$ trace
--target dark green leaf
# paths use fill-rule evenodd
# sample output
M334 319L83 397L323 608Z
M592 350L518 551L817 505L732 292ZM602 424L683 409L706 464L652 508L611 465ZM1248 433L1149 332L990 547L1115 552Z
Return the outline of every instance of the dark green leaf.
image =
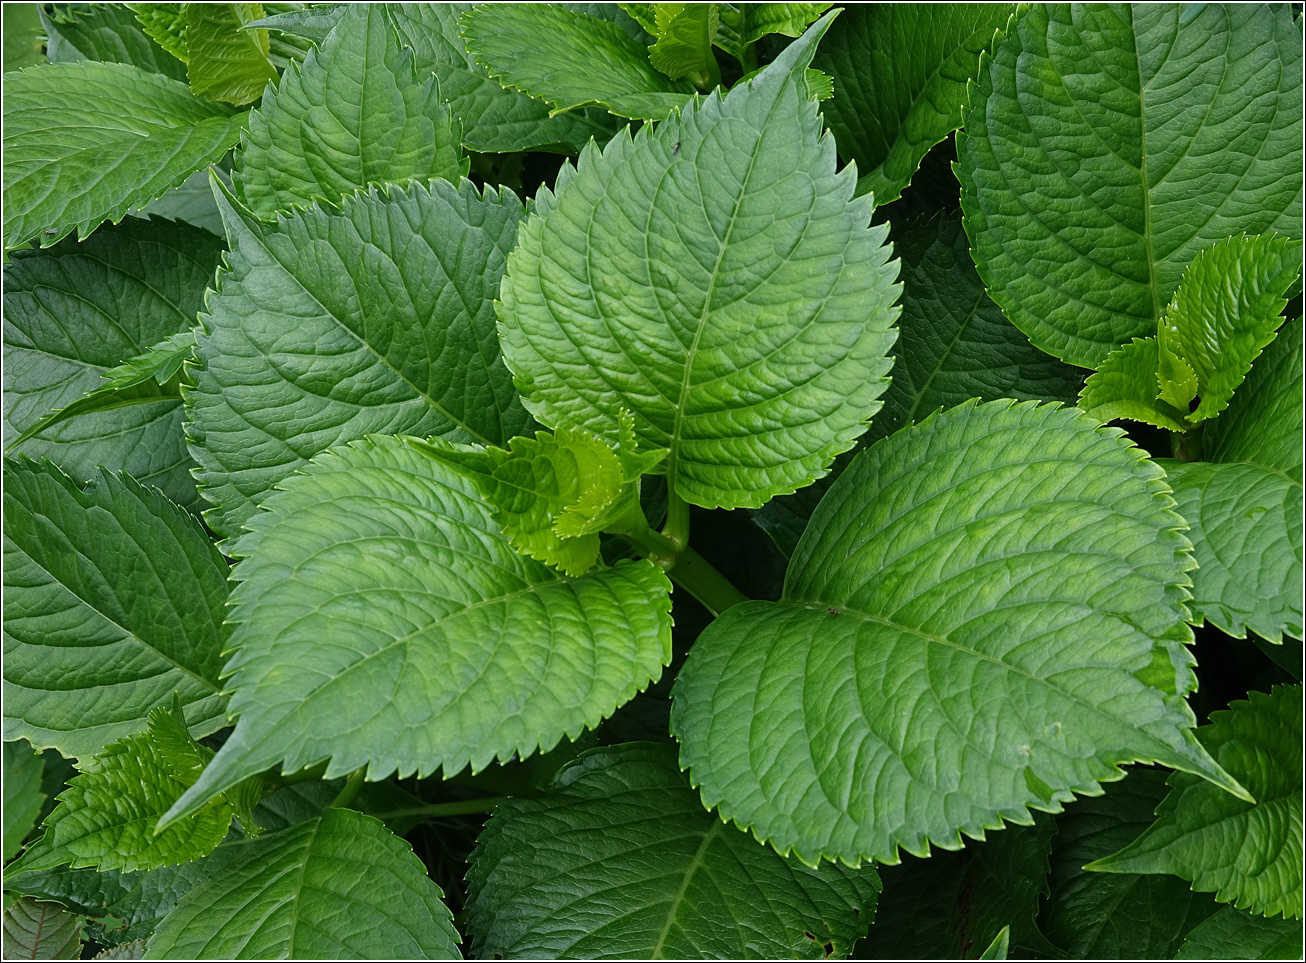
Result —
M78 959L81 951L81 921L57 903L36 901L22 898L9 905L3 912L3 956L5 960Z
M1248 959L1257 960L1301 960L1303 951L1303 937L1301 924L1292 920L1258 917L1227 905L1189 932L1175 959L1184 960Z
M60 17L48 27L60 37L60 60L87 60L125 63L181 81L186 82L186 68L184 63L161 48L144 30L131 8L135 4L94 3L74 6L68 16Z
M41 755L33 750L30 742L21 741L3 742L3 861L7 862L17 854L23 842L34 826L46 797L41 791L41 781L43 766Z

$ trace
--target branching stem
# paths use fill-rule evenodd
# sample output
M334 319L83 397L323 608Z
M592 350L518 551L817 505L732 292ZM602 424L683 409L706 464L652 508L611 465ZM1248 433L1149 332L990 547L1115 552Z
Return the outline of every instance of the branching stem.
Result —
M343 808L348 806L360 792L363 786L366 767L361 767L349 775L344 786L328 806L335 808Z

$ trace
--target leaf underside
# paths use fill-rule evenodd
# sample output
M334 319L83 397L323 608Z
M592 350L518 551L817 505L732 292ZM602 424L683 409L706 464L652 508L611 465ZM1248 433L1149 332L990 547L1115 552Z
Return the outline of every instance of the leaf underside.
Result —
M5 908L3 915L3 955L6 960L27 959L79 959L81 949L81 920L57 903L20 898Z

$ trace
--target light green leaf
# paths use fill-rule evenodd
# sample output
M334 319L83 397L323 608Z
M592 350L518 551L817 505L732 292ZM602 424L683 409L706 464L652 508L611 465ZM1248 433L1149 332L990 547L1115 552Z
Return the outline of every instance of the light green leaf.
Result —
M635 2L633 3L619 3L618 7L639 24L640 28L651 37L656 37L658 29L656 12L658 3L649 3Z
M184 63L188 60L186 3L152 2L148 3L130 3L126 5L136 16L145 33L176 59Z
M45 62L43 35L38 3L10 3L3 6L3 51L2 70L6 73Z
M537 432L534 437L520 436L511 440L508 449L474 449L415 441L413 447L469 475L492 509L492 518L518 551L556 567L568 575L579 576L591 569L600 556L600 532L630 531L640 520L647 529L639 500L639 478L659 464L666 451L639 454L634 450L633 423L627 414L620 453L585 432L561 428L557 433Z
M7 441L19 436L49 411L63 408L102 384L105 372L193 325L223 251L222 239L188 225L129 218L80 243L71 239L47 251L14 251L4 270L4 434ZM172 500L189 507L198 501L181 425L182 411L177 398L162 398L156 403L91 414L46 431L15 447L33 457L48 456L79 480L91 479L99 465L127 472L143 484L159 486Z
M967 81L977 76L981 51L991 50L1016 8L1014 4L859 4L846 11L819 51L813 63L834 78L835 97L822 111L845 159L856 161L859 176L857 193L872 192L879 206L896 200L912 178L928 150L960 126Z
M171 337L151 347L144 353L104 372L104 383L70 404L37 420L5 449L10 450L70 418L91 413L115 410L136 405L153 405L170 400L180 404L181 399L179 383L182 362L193 354L195 341L193 333L189 331Z
M33 828L46 798L40 789L43 766L41 755L33 750L31 744L25 741L3 743L3 861L7 863L21 849L23 842Z
M225 638L226 563L192 516L127 476L113 476L103 469L83 487L49 464L7 459L4 468L4 702L6 739L27 738L38 748L54 747L67 756L88 756L114 740L144 728L147 712L179 691L197 737L225 725L225 703L217 681Z
M163 724L158 711L150 713L150 731L131 735L106 746L99 754L79 761L80 774L75 776L42 826L44 832L13 865L11 872L38 871L68 864L73 868L95 867L106 870L143 870L192 861L212 852L227 835L233 809L221 798L196 814L155 834L155 824L199 774L201 753L194 747L185 755L178 736L186 737L184 726L179 733L164 729L164 739L158 733ZM186 769L178 769L177 762L186 763Z
M239 197L260 217L271 218L276 211L309 204L316 197L337 204L341 197L369 185L441 178L455 182L468 172L468 162L460 152L461 131L433 76L418 80L412 54L406 52L380 4L353 5L319 47L309 52L302 67L292 63L278 87L251 116L233 176Z
M500 356L492 303L524 209L514 194L438 180L347 197L340 209L312 207L270 225L257 220L217 189L232 246L229 272L221 274L198 337L195 387L185 392L192 446L205 496L218 507L207 518L216 531L234 535L274 485L323 449L376 432L442 436L452 441L502 444L531 425Z
M711 48L719 26L719 9L717 4L657 3L655 13L657 41L647 50L651 65L674 80L686 78L701 90L709 89L720 82L720 72Z
M32 67L7 77L4 87L3 183L5 248L14 248L35 237L46 248L75 229L83 239L107 219L117 222L130 210L182 183L191 173L220 158L237 140L245 116L197 97L177 81L125 64L81 62Z
M705 804L799 858L898 861L898 848L924 856L930 843L949 850L1006 822L1029 824L1031 807L1048 811L1119 776L1121 762L1155 761L1201 774L1231 792L1246 793L1196 742L1185 694L1195 687L1183 601L1191 559L1161 471L1113 430L1099 428L1074 409L998 402L960 406L893 435L860 454L831 487L793 556L781 601L739 604L719 617L698 639L677 679L671 723Z
M1134 339L1111 352L1088 378L1079 396L1078 407L1102 424L1119 418L1138 421L1176 432L1185 432L1191 427L1187 421L1187 404L1178 408L1159 398L1157 388L1157 375L1160 362L1157 337Z
M291 8L253 21L251 25L289 35L308 41L310 46L319 46L340 21L350 5L344 2L334 3L316 3L311 6L284 4L278 6Z
M230 186L230 174L215 166L193 174L180 185L133 212L141 216L155 215L173 220L185 221L221 236L224 230L220 214L215 203L209 180L209 171L213 170L226 186Z
M1255 916L1231 906L1225 906L1190 932L1174 958L1180 960L1300 960L1303 953L1303 934L1301 925L1290 920Z
M802 75L815 44L830 22L827 18L789 47L757 80L708 99L637 137L619 135L601 152L587 148L574 172L559 177L556 197L542 193L511 257L499 308L504 354L528 409L547 426L580 427L610 442L616 438L618 410L633 410L641 446L670 449L665 471L680 498L703 507L752 507L811 483L863 432L885 386L898 290L883 228L868 228L870 203L852 199L851 174L836 172L833 142L821 136L816 104L807 98Z
M269 44L267 31L260 29L242 30L242 25L264 17L263 5L259 3L186 3L185 8L188 79L192 92L209 99L241 106L257 101L269 83L276 85L278 74L268 58Z
M1117 873L1169 873L1190 881L1195 892L1214 892L1216 900L1259 915L1302 918L1303 904L1302 687L1276 685L1269 694L1250 692L1248 701L1233 701L1230 709L1211 713L1212 724L1198 730L1203 744L1216 759L1255 796L1256 803L1239 800L1181 772L1169 776L1170 793L1157 809L1157 821L1123 850L1089 864L1086 869Z
M1231 237L1200 252L1184 274L1173 299L1158 326L1160 398L1183 410L1200 394L1200 405L1187 417L1190 423L1212 418L1224 410L1255 359L1274 336L1283 319L1280 314L1286 304L1284 293L1298 279L1303 245L1279 236Z
M994 938L986 949L980 954L979 959L984 960L1004 960L1008 958L1010 939L1010 926L1004 926Z
M17 900L5 909L3 915L3 956L5 960L28 959L78 959L82 948L80 919L56 903L24 899Z
M1245 638L1249 629L1268 641L1281 643L1284 633L1300 639L1303 633L1303 583L1306 573L1303 561L1303 486L1280 471L1245 463L1225 464L1162 461L1173 487L1178 511L1188 522L1198 568L1193 574L1191 610L1196 625L1204 619L1235 638Z
M159 926L147 947L148 959L459 959L458 941L440 890L407 843L390 833L378 820L347 809L327 808L320 816L233 846L238 852L227 864L181 899Z
M747 48L763 36L774 33L794 38L799 37L810 24L834 4L828 3L720 3L720 29L715 41L718 46L743 63L748 60Z
M559 7L540 4L488 4L473 8L461 18L466 47L493 78L528 95L544 100L559 112L599 103L618 116L663 119L676 107L686 103L695 88L687 81L669 79L651 66L647 49L623 30L610 22Z
M1157 769L1131 769L1124 780L1104 786L1104 795L1077 800L1057 821L1058 829L1051 856L1050 899L1039 908L1038 925L1066 959L1170 959L1186 933L1217 910L1217 905L1209 896L1192 892L1186 882L1169 876L1113 875L1083 871L1084 864L1118 849L1150 824L1155 808L1165 794L1165 773Z
M559 773L551 791L540 799L516 798L501 805L485 826L471 859L467 921L473 952L484 957L570 959L815 959L845 956L869 923L880 887L874 868L858 871L830 865L814 870L779 855L705 811L676 764L672 746L636 743L587 752Z
M1152 334L1184 271L1203 248L1237 233L1302 236L1302 42L1290 8L1282 5L1060 5L1035 6L1021 16L980 72L957 142L962 205L980 275L1005 313L1039 347L1073 364L1095 368L1120 343Z
M186 82L186 68L183 62L160 47L143 29L140 21L130 8L136 4L106 3L66 5L56 9L47 29L59 38L57 43L52 40L51 48L57 52L49 59L63 61L87 60L125 63L181 81Z
M441 767L446 775L551 748L565 735L573 740L657 677L670 658L669 581L647 560L627 560L573 580L517 553L501 535L472 480L394 438L377 437L323 454L270 497L229 551L243 559L234 572L232 658L224 669L238 726L195 786L167 818L193 811L210 796L279 762L287 773L329 759L328 778L366 766L373 782L393 773L427 775Z

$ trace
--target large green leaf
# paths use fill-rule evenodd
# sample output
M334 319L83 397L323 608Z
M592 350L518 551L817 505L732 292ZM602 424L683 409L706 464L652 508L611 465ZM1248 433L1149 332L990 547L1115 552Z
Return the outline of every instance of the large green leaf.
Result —
M453 441L502 444L531 425L500 356L492 303L524 209L514 194L439 180L348 197L340 209L314 207L266 225L218 192L232 247L229 272L221 275L198 339L195 387L185 393L192 446L205 496L218 507L207 517L214 530L233 535L275 484L323 449L377 432L443 436Z
M671 726L705 804L801 859L899 861L898 848L924 856L930 844L952 850L1006 821L1028 825L1030 807L1048 811L1119 776L1121 762L1154 761L1202 774L1232 792L1244 792L1196 743L1185 695L1195 687L1183 601L1191 559L1160 470L1136 450L1074 409L1001 402L960 406L905 429L863 452L831 487L793 556L781 601L739 604L718 618L695 643L676 682Z
M1250 692L1248 701L1233 701L1230 709L1211 713L1212 723L1198 731L1203 743L1220 764L1253 793L1256 803L1237 799L1188 774L1176 773L1169 778L1170 793L1157 809L1157 821L1123 850L1089 864L1088 869L1125 873L1170 873L1191 881L1194 891L1216 893L1216 899L1260 915L1302 918L1303 906L1302 687L1277 686L1269 693Z
M233 177L239 195L254 213L265 218L320 197L336 204L342 196L372 184L442 177L455 182L468 171L468 161L461 155L459 126L432 75L419 80L412 54L406 51L380 4L353 5L319 47L311 50L301 67L292 63L277 89L268 92L260 108L251 115Z
M81 921L57 903L31 900L23 898L6 907L3 914L3 957L7 960L29 959L79 959L81 949Z
M1155 808L1165 794L1165 774L1158 770L1132 769L1124 780L1107 785L1102 796L1078 800L1057 820L1058 831L1051 854L1050 899L1041 907L1038 922L1046 937L1071 959L1170 959L1186 933L1218 909L1211 897L1193 893L1186 882L1167 876L1113 875L1083 871L1084 864L1118 849L1151 823Z
M11 249L34 237L47 247L75 229L83 239L105 220L118 221L128 211L180 184L191 173L220 158L236 141L245 115L197 97L182 83L126 64L81 62L36 66L9 76L4 83L4 245Z
M267 31L260 29L240 29L247 23L261 18L265 14L261 3L187 3L184 7L186 22L187 76L192 91L203 97L240 106L258 100L267 85L277 83L278 75L268 58L269 44Z
M1005 28L1016 6L1009 4L857 4L847 11L821 47L813 65L834 77L835 97L821 109L845 159L856 161L859 174L858 193L873 192L877 205L896 200L914 175L927 151L959 126L968 81L976 76L981 52L992 48L996 35Z
M3 54L2 69L6 73L45 62L39 3L12 3L3 6Z
M814 959L846 955L871 919L880 885L873 868L857 871L828 865L816 870L781 856L704 810L677 766L672 746L638 743L590 751L559 773L551 791L540 799L513 799L500 806L485 827L470 861L467 924L476 954L494 958L579 959Z
M186 68L184 63L161 48L144 30L128 4L114 3L65 5L46 26L53 35L51 60L62 61L80 60L107 61L125 63L186 82Z
M1302 235L1302 36L1289 7L1281 5L1064 5L1036 6L1020 18L981 72L957 139L963 210L980 275L1007 316L1041 348L1074 364L1095 368L1119 343L1152 334L1185 269L1203 248L1236 233Z
M89 756L108 743L144 728L147 713L179 691L195 735L211 733L225 724L225 703L217 680L225 638L226 564L194 518L155 491L102 469L84 488L49 464L18 460L4 462L4 703L6 739L27 738L38 748L54 747L67 756Z
M275 833L234 844L235 853L224 866L182 898L158 927L147 947L147 959L459 959L458 941L441 893L409 846L374 819L351 810L328 808L320 815Z
M1174 959L1185 960L1246 959L1259 960L1301 960L1303 952L1303 934L1301 925L1290 920L1254 916L1230 906L1226 906L1189 932Z
M619 135L601 152L587 148L574 172L564 167L556 196L542 193L510 260L499 305L504 353L528 408L547 426L580 428L613 442L621 408L633 410L641 445L670 450L665 470L679 497L705 507L752 507L811 483L863 432L885 386L898 290L883 228L869 229L870 204L852 197L851 173L836 173L833 142L821 136L816 104L807 98L803 71L833 14L829 14L752 82L706 100L634 138Z
M750 62L748 48L758 40L769 34L776 33L795 38L801 35L807 26L834 4L828 3L745 3L717 3L720 8L720 28L714 43L743 63ZM653 8L658 4L646 4Z
M193 326L222 251L222 239L189 225L129 218L80 243L71 239L47 251L15 251L4 269L4 433L7 446L50 411L62 408L103 384L102 374L167 338ZM36 457L47 456L81 481L93 477L98 466L125 471L142 483L158 486L173 500L190 507L198 500L181 426L182 412L178 398L160 396L157 402L92 414L49 429L16 447L18 451Z
M271 496L230 551L244 558L234 572L232 657L225 670L238 726L198 782L169 814L169 819L194 810L215 793L279 762L287 773L329 759L328 777L366 766L371 780L441 769L448 774L552 748L565 735L574 739L656 678L670 658L669 581L650 561L629 559L574 580L517 553L501 535L472 480L396 439L379 437L325 453Z
M5 741L3 745L3 861L7 862L16 855L35 824L46 798L41 789L43 760L27 741Z
M487 4L475 7L461 18L467 49L499 83L541 99L560 112L596 103L623 117L661 119L687 102L695 87L686 80L671 80L652 66L647 48L613 23L557 6L541 4Z

